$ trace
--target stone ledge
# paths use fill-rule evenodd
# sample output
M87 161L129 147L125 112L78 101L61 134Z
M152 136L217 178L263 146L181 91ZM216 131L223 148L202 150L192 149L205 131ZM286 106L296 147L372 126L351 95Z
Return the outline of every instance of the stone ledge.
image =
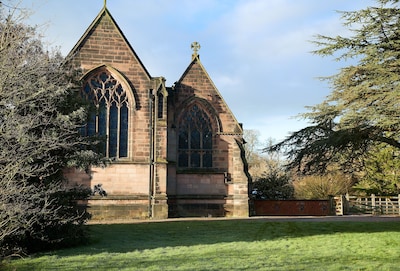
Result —
M97 195L89 197L89 200L148 200L150 196L146 195L116 195L102 196Z

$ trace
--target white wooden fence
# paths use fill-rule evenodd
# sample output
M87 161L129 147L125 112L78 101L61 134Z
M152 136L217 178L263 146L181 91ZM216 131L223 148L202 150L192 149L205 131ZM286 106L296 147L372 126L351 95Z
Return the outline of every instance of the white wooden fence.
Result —
M400 195L396 196L377 196L373 194L370 196L352 196L348 195L337 196L333 198L334 202L335 210L336 215L355 214L373 214L396 215L400 215Z

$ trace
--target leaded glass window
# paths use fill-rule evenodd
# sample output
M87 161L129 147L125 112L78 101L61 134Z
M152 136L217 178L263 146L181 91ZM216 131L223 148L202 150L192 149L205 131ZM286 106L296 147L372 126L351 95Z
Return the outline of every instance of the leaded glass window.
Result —
M161 119L163 118L164 101L164 95L163 97L162 93L158 93L157 98L158 96L157 102L158 100L158 108L157 110L158 114L158 118Z
M114 78L111 74L106 71L102 71L93 75L86 80L82 93L88 99L94 102L96 111L90 115L87 125L83 128L83 133L88 136L97 135L104 136L106 139L102 146L102 151L106 157L124 158L128 156L128 131L129 109L129 103L126 92L119 81Z
M180 122L179 126L178 159L178 165L182 168L208 168L212 167L212 128L209 116L196 104L188 108Z

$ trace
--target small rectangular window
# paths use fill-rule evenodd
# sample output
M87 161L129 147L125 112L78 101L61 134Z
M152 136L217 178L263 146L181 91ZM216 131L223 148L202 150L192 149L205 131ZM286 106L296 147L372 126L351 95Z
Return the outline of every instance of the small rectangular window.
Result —
M164 98L162 94L160 92L158 95L158 106L157 110L158 110L157 114L159 119L162 119L163 117L164 102Z

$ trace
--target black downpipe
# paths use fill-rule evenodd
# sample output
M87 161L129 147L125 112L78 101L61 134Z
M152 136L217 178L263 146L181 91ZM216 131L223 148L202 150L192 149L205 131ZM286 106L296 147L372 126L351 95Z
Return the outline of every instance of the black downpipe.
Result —
M150 124L149 135L150 148L149 163L149 194L148 198L149 202L148 211L149 218L153 217L152 199L153 193L154 171L153 169L154 165L154 161L153 140L153 136L154 130L153 132L154 127L153 122L153 108L154 98L153 91L151 88L149 91L149 115L150 119L149 126Z

